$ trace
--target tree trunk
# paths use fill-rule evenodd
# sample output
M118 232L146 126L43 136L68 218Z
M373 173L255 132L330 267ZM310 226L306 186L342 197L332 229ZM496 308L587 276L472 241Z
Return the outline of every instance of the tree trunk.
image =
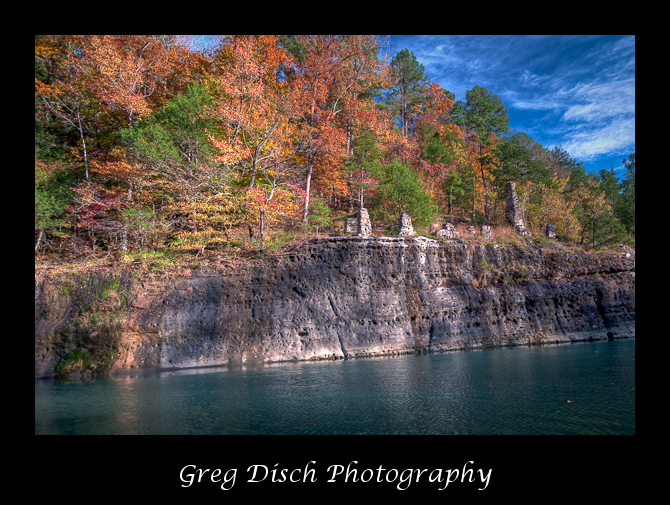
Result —
M252 168L250 182L248 188L248 190L252 189L255 180L257 161L258 156L259 152L259 147L257 146L255 151L253 163L252 161Z
M302 223L307 223L309 212L310 189L311 183L311 178L313 169L314 157L312 153L310 152L308 159L305 192L306 192L303 212Z
M473 192L472 211L472 220L474 224L475 218L475 211L476 191L476 178L474 174L473 175Z
M264 208L260 210L260 245L261 249L264 249L265 243L265 235L264 231L265 217L265 210Z
M89 172L87 154L87 149L84 137L80 118L79 111L77 111L77 116L79 128L80 137L82 142L84 155L85 175L86 182L89 183Z
M124 217L122 232L121 249L123 251L127 251L127 240L128 232L127 217ZM132 184L131 173L129 170L127 179L128 185L127 201L130 206L132 199ZM132 160L130 153L129 148L126 148L126 154L129 161L131 165L131 171L133 167ZM132 112L130 116L132 120Z
M479 143L480 157L480 165L482 176L483 183L484 187L484 204L485 218L487 223L489 223L489 215L487 197L487 187L485 179L483 167L482 150L481 142Z

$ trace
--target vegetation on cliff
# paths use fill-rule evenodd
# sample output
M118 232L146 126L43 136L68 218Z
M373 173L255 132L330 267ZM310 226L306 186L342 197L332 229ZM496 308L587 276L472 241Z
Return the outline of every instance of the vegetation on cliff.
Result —
M626 174L619 180L612 170L591 175L560 146L548 150L523 132L510 132L507 110L498 96L476 85L462 102L428 78L413 54L404 49L388 61L381 57L384 41L372 36L224 36L207 49L191 49L186 38L171 36L35 36L35 254L39 265L86 261L104 268L135 265L151 270L203 260L219 262L252 254L271 254L310 235L341 232L345 220L363 206L368 208L380 235L391 233L402 210L410 212L419 233L427 234L428 223L442 215L503 228L505 211L504 186L514 181L528 228L538 237L551 221L562 243L590 249L609 248L623 242L635 245L635 153L625 160ZM517 240L499 233L491 240Z

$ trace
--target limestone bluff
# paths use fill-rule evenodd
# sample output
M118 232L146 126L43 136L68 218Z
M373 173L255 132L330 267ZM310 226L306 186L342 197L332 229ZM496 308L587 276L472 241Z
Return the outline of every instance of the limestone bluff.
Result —
M49 377L65 354L77 348L90 351L112 349L118 353L112 368L163 368L345 358L454 350L511 345L540 344L635 336L635 279L633 259L620 255L576 253L528 245L523 248L473 245L455 241L444 242L426 238L335 237L314 239L294 252L249 263L234 269L211 265L189 275L165 280L122 276L119 282L125 310L113 327L90 331L76 324L87 301L78 287L64 297L57 281L47 277L35 285L35 378ZM106 282L111 273L86 273L89 282Z

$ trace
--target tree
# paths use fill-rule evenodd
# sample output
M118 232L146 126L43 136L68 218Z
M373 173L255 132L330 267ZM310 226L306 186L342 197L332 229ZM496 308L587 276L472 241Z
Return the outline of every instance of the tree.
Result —
M429 195L425 191L423 186L417 174L410 169L407 165L395 159L388 167L379 171L374 177L380 182L376 190L380 197L375 210L379 215L390 217L395 221L399 221L403 212L409 213L416 225L424 225L430 222L434 214L434 206Z
M82 146L72 146L82 150L83 155L86 183L90 180L89 175L88 152L85 134L91 131L89 121L99 114L99 107L90 92L85 60L81 56L84 41L81 37L71 36L44 36L36 38L36 60L40 61L43 69L49 69L45 76L42 72L44 80L36 78L36 96L39 100L40 106L51 112L66 128L77 131Z
M391 61L391 72L392 86L389 91L388 100L398 120L403 137L408 137L412 120L412 115L423 99L424 87L428 83L428 79L424 74L425 69L408 49L402 49Z
M367 98L380 79L376 72L380 65L376 57L377 45L373 37L367 36L342 36L318 35L296 38L285 38L284 42L296 58L296 74L300 80L303 91L301 100L304 110L302 120L299 125L303 152L305 156L305 197L302 222L306 223L308 219L312 179L316 165L341 164L345 157L351 154L351 144L356 123L369 122L371 118L357 102L360 97Z
M358 188L358 198L359 208L364 208L364 195L366 191L376 186L377 181L373 178L382 171L382 165L380 161L381 154L372 132L368 131L353 140L353 154L345 162L347 167L351 174L350 178L353 182L353 186Z
M166 209L172 216L173 223L178 227L188 230L180 232L180 243L186 247L200 247L217 240L215 227L219 229L230 225L232 210L235 198L231 189L232 167L222 163L208 133L215 129L215 121L207 112L214 104L214 100L203 84L193 83L186 91L175 96L159 111L141 121L134 128L121 131L121 138L130 149L144 176L145 184L149 186L156 196L167 197L170 202ZM187 220L181 223L178 216L182 216Z
M625 236L625 228L615 219L606 194L600 183L594 178L589 178L587 184L578 188L571 196L576 203L575 208L575 213L581 227L580 238L580 244L591 248L607 246L620 242Z
M286 178L290 171L290 164L300 147L298 125L303 113L301 99L303 87L299 76L289 79L286 75L295 71L292 59L279 44L276 36L231 36L216 52L215 59L221 67L212 82L216 90L216 104L212 112L217 123L216 132L211 132L210 139L220 152L220 162L225 165L238 167L242 172L239 183L245 183L247 194L245 207L248 212L258 213L258 220L254 214L248 223L252 235L251 223L258 223L259 228L265 233L264 205L274 198L276 188L286 183ZM266 199L262 205L250 204L258 201L260 193ZM264 185L259 191L252 191L256 184Z
M622 188L621 203L617 212L630 235L635 235L635 153L632 153L627 160L622 160L626 171L622 181Z
M474 86L473 90L466 91L466 102L456 102L453 111L457 124L466 128L470 134L469 139L477 144L479 151L479 161L484 191L484 201L485 219L489 222L489 212L487 196L488 189L484 169L485 165L489 163L490 159L484 151L493 146L493 140L498 134L509 132L509 119L507 115L508 110L497 95L495 95L485 88Z
M550 181L550 172L538 155L542 148L539 144L526 134L522 132L515 132L511 136L503 138L498 144L494 154L497 159L497 167L494 171L498 187L504 187L507 182L520 182L527 180L537 183Z
M63 218L64 211L68 205L70 197L70 191L64 186L56 181L54 177L49 177L44 169L45 164L36 160L35 173L35 230L38 235L35 246L35 251L37 254L40 244L45 242L45 235L48 231L54 233L56 229L65 225Z

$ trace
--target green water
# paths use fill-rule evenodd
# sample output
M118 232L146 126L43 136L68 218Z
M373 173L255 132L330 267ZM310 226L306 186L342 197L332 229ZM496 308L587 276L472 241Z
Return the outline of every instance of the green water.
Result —
M430 355L323 362L288 363L258 368L228 370L213 368L147 373L136 376L123 376L79 382L35 381L35 434L635 434L635 339L628 340L535 347L522 347Z

